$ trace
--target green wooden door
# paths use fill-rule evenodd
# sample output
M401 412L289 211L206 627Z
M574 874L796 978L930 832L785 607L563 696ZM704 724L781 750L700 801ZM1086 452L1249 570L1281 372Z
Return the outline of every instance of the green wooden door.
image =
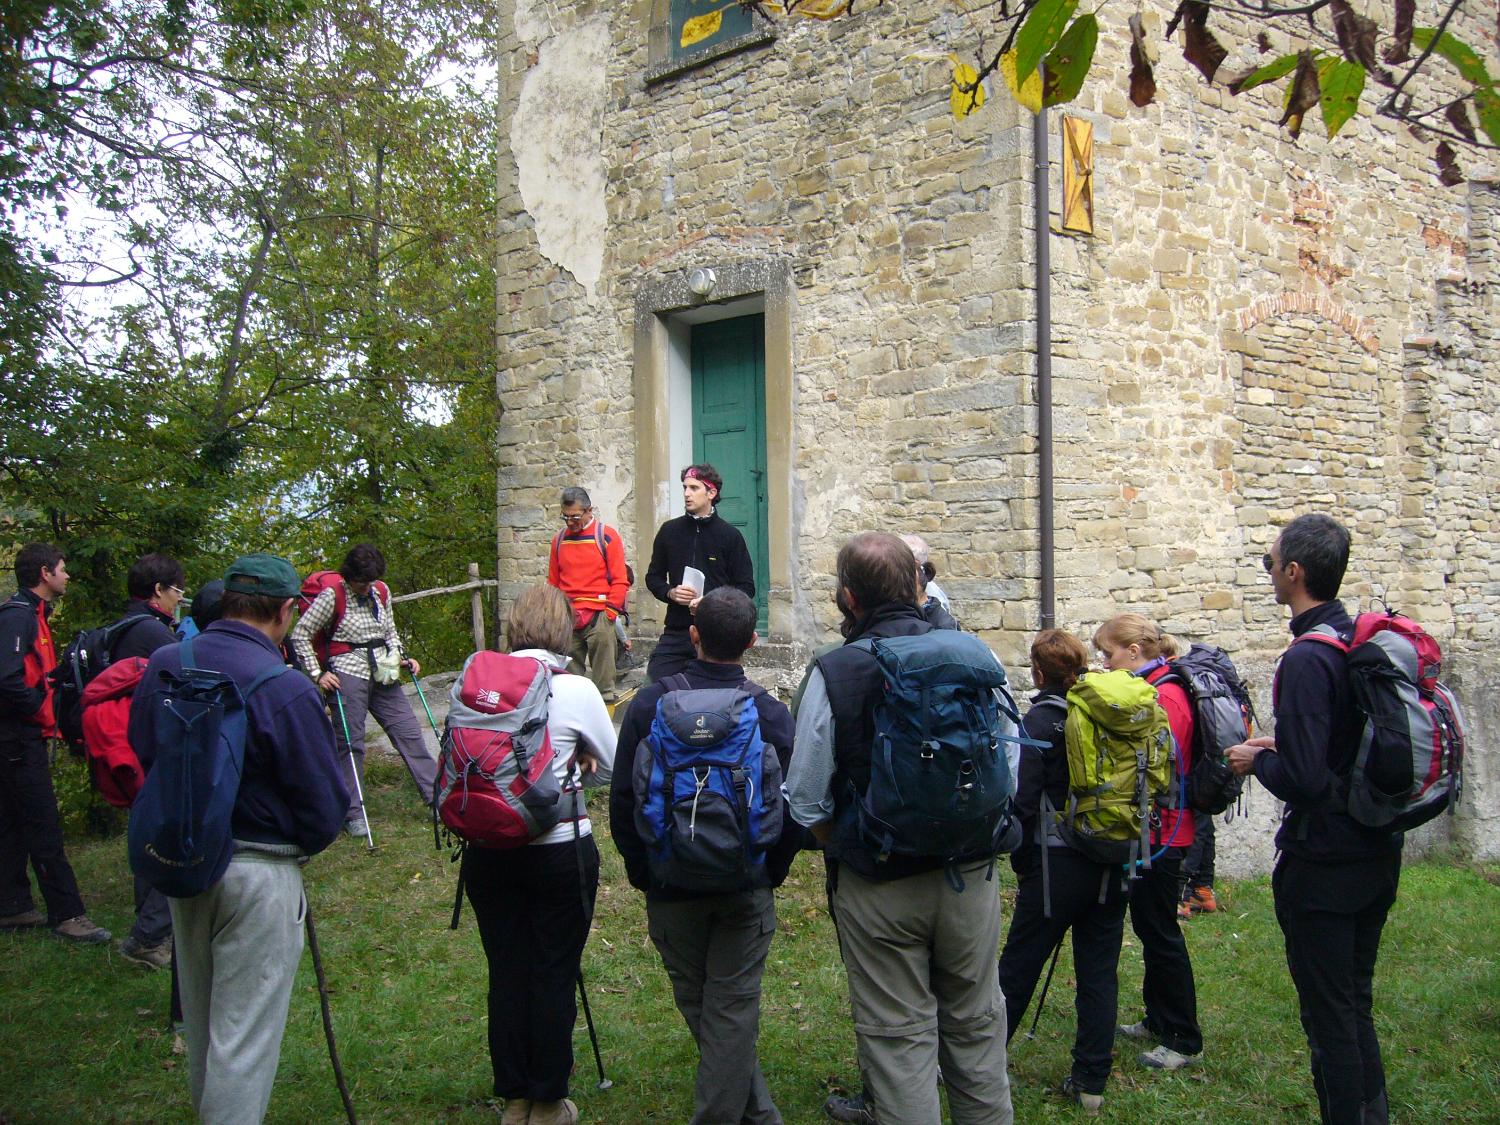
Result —
M764 316L756 315L693 325L690 344L692 378L694 462L712 463L724 479L718 513L741 530L755 568L758 629L763 636L767 628L769 566L766 471L764 352Z

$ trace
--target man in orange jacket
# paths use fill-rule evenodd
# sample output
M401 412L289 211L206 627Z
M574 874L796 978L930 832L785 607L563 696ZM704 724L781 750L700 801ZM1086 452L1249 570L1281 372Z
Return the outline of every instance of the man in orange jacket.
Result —
M88 944L108 943L112 934L87 918L74 874L65 853L57 803L51 779L46 739L58 737L49 678L58 660L48 620L52 602L64 593L69 580L63 553L49 544L34 544L23 547L14 560L18 591L0 607L0 931L13 931L48 924L59 937ZM29 860L48 911L45 916L35 909L26 869Z
M586 671L608 703L616 700L616 618L624 613L633 575L626 561L622 538L616 529L603 524L594 514L588 492L580 487L567 487L561 492L561 519L564 526L551 543L548 583L565 593L573 608L574 626L571 650L572 670L582 675Z

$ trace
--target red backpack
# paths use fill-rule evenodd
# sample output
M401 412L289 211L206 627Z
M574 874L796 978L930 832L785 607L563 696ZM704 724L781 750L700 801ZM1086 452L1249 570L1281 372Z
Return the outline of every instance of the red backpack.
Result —
M80 704L83 746L95 787L108 803L118 808L130 808L144 782L144 772L127 736L131 700L148 662L145 657L132 657L112 663L90 681L84 689Z
M1460 709L1451 691L1438 680L1442 658L1438 643L1410 618L1391 612L1359 614L1351 642L1346 643L1329 626L1317 626L1296 640L1324 643L1345 653L1353 697L1366 720L1349 780L1348 813L1355 821L1370 827L1404 831L1425 823L1446 810L1452 815L1461 794L1463 757L1466 743Z
M299 614L306 613L324 590L331 587L335 597L334 614L329 624L315 635L313 642L318 658L326 669L330 657L353 651L352 646L332 639L347 610L348 589L342 575L337 570L320 570L309 574L301 585L298 603ZM389 609L391 595L388 587L383 581L375 580L370 587L377 595L377 604Z
M538 659L485 650L471 655L455 683L440 755L434 801L434 820L466 844L493 849L521 848L558 825L566 808L553 766L555 756L547 726L551 669Z

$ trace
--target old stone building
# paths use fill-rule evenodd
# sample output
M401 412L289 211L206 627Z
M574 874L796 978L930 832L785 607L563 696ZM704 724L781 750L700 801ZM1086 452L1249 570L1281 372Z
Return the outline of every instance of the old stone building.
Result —
M963 121L949 111L949 52L971 54L993 8L883 3L844 20L764 23L738 8L686 0L501 0L498 558L503 584L512 589L542 574L560 485L582 483L624 535L642 576L656 526L681 510L677 471L692 460L713 460L726 474L725 512L744 528L756 562L770 655L789 670L833 631L831 562L846 536L869 527L922 533L962 621L992 643L1017 678L1045 609L1085 636L1110 613L1137 608L1183 638L1216 640L1250 673L1267 714L1271 667L1287 636L1258 560L1287 518L1317 508L1348 522L1356 540L1345 596L1354 610L1379 597L1422 620L1442 643L1474 737L1463 815L1435 830L1473 853L1500 854L1500 780L1496 776L1500 565L1497 310L1500 198L1495 168L1471 159L1468 184L1440 187L1426 146L1365 110L1332 142L1312 119L1296 144L1278 127L1280 87L1230 97L1163 46L1156 104L1137 110L1126 100L1127 13L1104 9L1096 67L1076 104L1046 113L1046 237L1036 238L1034 119L1001 89ZM1092 127L1093 233L1062 230L1063 114ZM1229 870L1265 867L1277 802L1258 792L1225 851ZM650 638L661 610L641 584L632 599L638 634ZM1469 15L1470 42L1491 43L1494 6ZM684 21L721 9L706 37L684 48ZM1171 8L1146 4L1146 25L1157 40ZM1221 73L1256 65L1249 45Z

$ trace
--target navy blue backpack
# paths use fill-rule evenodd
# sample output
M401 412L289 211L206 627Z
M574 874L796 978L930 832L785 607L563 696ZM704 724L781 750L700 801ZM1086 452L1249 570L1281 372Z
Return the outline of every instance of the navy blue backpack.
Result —
M767 850L779 840L783 824L782 775L777 753L760 738L759 714L752 696L742 689L692 689L684 687L662 696L650 729L637 748L632 777L636 827L647 848L652 877L661 884L683 890L706 893L729 893L769 885L765 864ZM679 676L666 679L668 688L687 680Z
M286 664L274 663L241 691L231 675L193 665L193 638L180 642L181 674L162 672L168 689L152 701L157 709L153 760L129 818L128 851L131 870L165 895L182 898L195 896L214 886L223 875L234 853L231 821L241 781L247 724L246 701L265 683L288 670Z
M957 890L963 889L956 864L994 856L1020 843L1011 809L1016 787L1004 743L1029 741L1017 737L1018 712L1008 690L1006 672L982 641L971 634L936 629L926 633L853 642L874 656L883 676L883 693L875 709L869 785L854 806L859 839L881 862L893 855L947 860L949 879Z

